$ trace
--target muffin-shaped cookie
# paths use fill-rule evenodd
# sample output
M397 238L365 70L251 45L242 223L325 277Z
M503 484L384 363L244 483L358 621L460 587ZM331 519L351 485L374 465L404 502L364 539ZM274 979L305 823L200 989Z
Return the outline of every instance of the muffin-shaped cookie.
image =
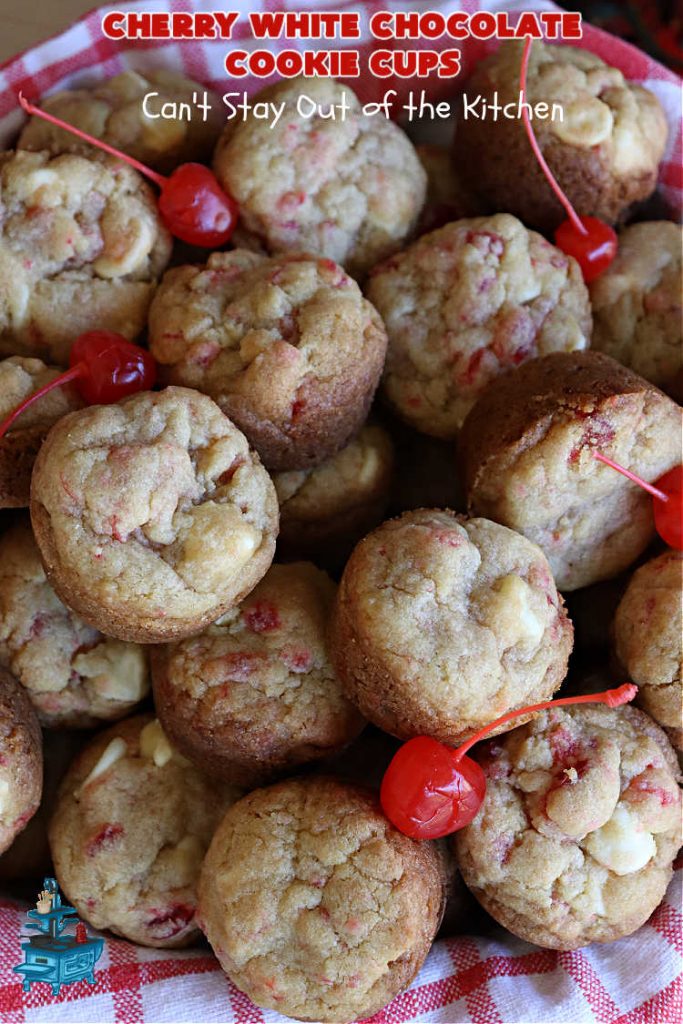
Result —
M220 100L199 84L174 72L162 68L147 70L144 74L130 69L92 87L63 90L46 97L41 103L42 109L161 172L167 172L186 161L208 161L223 123ZM22 131L17 144L18 148L35 151L47 150L52 153L77 152L99 156L101 152L68 132L37 117L31 117ZM191 104L191 117L168 117L173 103L178 114L180 103ZM193 94L201 103L205 95L212 108L206 112L193 104Z
M464 880L488 912L515 935L541 946L569 950L595 942L608 942L633 932L645 922L664 896L680 840L680 794L677 784L678 764L664 733L641 711L628 707L615 709L591 705L570 709L560 708L542 712L534 721L474 752L487 777L487 792L475 821L454 835L456 855Z
M343 695L327 653L326 632L336 587L330 578L310 563L273 566L246 600L201 634L172 645L157 648L152 656L155 705L161 722L174 745L208 775L247 785L268 779L288 768L325 757L352 741L365 722Z
M50 430L36 461L32 480L31 511L33 527L50 582L64 602L91 625L119 639L146 642L170 640L196 632L240 601L258 582L272 561L278 522L277 500L273 485L243 435L208 397L185 388L168 388L160 393L143 392L112 406L94 406L65 416Z
M0 669L0 853L5 851L34 815L40 803L43 777L42 740L40 728L32 706L24 690L4 669Z
M67 364L71 343L80 333L94 328L119 332L132 340L143 330L155 283L169 259L171 248L170 236L160 221L152 191L139 174L113 158L103 160L68 154L51 158L49 154L20 151L0 154L0 203L4 212L0 229L0 352L34 354L58 364Z
M683 238L680 225L665 221L632 224L619 234L619 246L615 261L589 286L594 320L593 347L608 354L679 400L683 397L683 346L681 310L681 253Z
M633 563L654 536L652 496L594 457L597 450L651 483L681 461L681 411L670 399L637 375L601 353L586 352L569 354L559 353L534 360L489 385L467 417L459 440L470 513L491 518L524 534L544 550L560 590L573 590L616 575Z
M335 262L303 256L288 256L272 259L244 250L212 254L205 267L181 266L167 272L150 309L150 347L170 383L194 387L211 396L244 432L268 468L276 470L299 469L314 465L337 452L364 422L384 365L386 334L379 315L363 297L359 287Z
M344 448L334 456L313 469L288 471L276 474L273 479L280 506L280 533L278 539L278 553L319 559L328 564L343 558L357 541L382 520L389 500L393 466L393 446L389 434L380 426L368 425Z
M225 128L214 155L214 169L222 186L238 201L243 228L258 236L270 253L305 252L337 261L356 277L398 248L414 228L425 198L426 175L408 137L390 120L382 116L364 115L359 101L349 87L326 78L298 79L271 85L252 98L254 102L284 104L282 115L274 127L250 114L245 121L230 120ZM296 109L302 94L319 106L314 116L304 117ZM327 117L331 105L346 103L345 119Z
M674 746L683 751L683 701L681 685L683 652L682 619L683 593L683 553L669 549L646 563L635 572L616 611L613 627L615 655L620 666L639 687L638 702L667 732Z
M425 959L442 918L445 895L443 863L434 844L414 842L392 828L370 791L326 777L290 780L250 794L232 806L217 829L202 868L199 886L200 924L229 978L256 1003L297 1019L322 1022L346 1022L371 1016L409 984Z
M459 517L447 511L421 509L387 522L359 543L349 559L340 584L331 629L332 658L347 695L371 722L400 739L425 734L456 746L488 722L510 710L549 699L565 677L573 632L542 550L518 534L487 520Z
M0 537L0 663L8 668L25 689L43 726L85 728L126 715L149 691L147 658L143 647L109 638L87 625L59 600L48 581L28 522L21 522Z
M422 237L410 247L373 270L366 293L382 315L390 339L383 385L386 396L404 419L423 432L446 440L455 437L469 409L492 379L534 357L558 351L585 349L590 338L591 320L588 292L576 262L506 213L489 217L460 220Z
M52 814L59 785L71 762L82 747L88 734L78 730L43 731L41 740L43 760L43 787L39 807L24 829L17 835L12 844L0 857L0 884L30 881L32 896L34 883L37 878L52 874L52 864L47 833L49 821ZM15 887L12 895L18 895Z
M83 405L73 384L66 384L40 398L18 417L0 441L0 508L25 507L29 504L30 480L34 461L42 441L50 426L63 415ZM0 421L10 414L25 398L54 379L61 371L57 368L47 366L39 359L13 356L0 361Z
M173 749L157 721L149 716L135 716L98 735L76 758L61 784L49 830L50 848L59 884L82 918L94 927L109 930L139 944L156 947L177 947L197 940L196 888L201 864L215 827L227 807L239 794L227 787L218 787L201 774Z
M546 116L533 118L536 139L554 176L580 215L594 215L610 222L618 220L632 203L645 199L653 192L667 137L667 123L663 109L653 92L627 81L620 70L605 64L600 58L578 47L534 43L530 56L526 100L531 104L547 103ZM495 207L517 215L525 224L546 231L554 229L567 215L550 187L530 146L521 117L493 119L474 115L459 119L455 141L455 152L468 154L463 164L474 188ZM466 87L466 100L482 109L482 101L518 105L520 98L520 72L523 42L504 42L495 54L477 66Z

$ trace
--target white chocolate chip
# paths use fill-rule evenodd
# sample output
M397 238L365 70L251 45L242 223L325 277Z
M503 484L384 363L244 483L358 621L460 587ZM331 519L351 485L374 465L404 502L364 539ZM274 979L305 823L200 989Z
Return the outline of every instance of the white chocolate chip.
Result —
M235 577L251 558L261 541L262 533L248 523L236 508L230 505L207 502L193 510L191 523L185 539L176 569L185 582L201 593L216 592L230 580Z
M120 737L116 737L110 741L93 768L81 785L75 795L79 795L82 791L106 771L122 757L127 753L127 746L124 740Z
M180 764L189 764L186 760L172 747L158 719L154 719L141 730L139 742L141 755L152 761L158 767L163 767L171 760Z
M609 821L599 829L586 837L583 844L586 850L601 864L618 875L625 875L641 870L656 853L656 843L651 833L642 829L638 819L624 803L619 803Z
M150 217L138 216L130 216L119 201L111 201L101 218L101 227L105 245L104 252L93 264L93 268L99 277L110 279L125 276L139 269L144 263L154 245L156 226Z
M356 479L359 484L366 485L371 483L376 477L379 466L379 454L375 448L369 448L364 452L362 463Z
M7 798L10 789L9 782L3 778L0 781L0 816L3 814L6 808Z
M544 633L544 625L532 611L530 605L533 592L529 584L517 575L510 574L497 581L488 603L488 609L495 622L494 627L507 647L522 642L527 642L535 645L539 643Z
M88 651L79 654L73 659L72 668L83 677L92 680L92 685L103 698L134 703L142 699L147 690L147 676L145 656L141 647L116 640L107 640Z
M588 97L566 105L563 110L563 120L552 121L552 131L565 143L585 148L589 148L600 144L610 138L613 128L613 117L611 109L604 103L595 97Z

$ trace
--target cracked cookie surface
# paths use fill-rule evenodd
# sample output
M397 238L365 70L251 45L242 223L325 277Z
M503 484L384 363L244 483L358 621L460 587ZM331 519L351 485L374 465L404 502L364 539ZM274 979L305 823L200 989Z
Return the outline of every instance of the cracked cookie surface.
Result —
M246 595L265 573L273 557L278 520L277 501L272 483L245 438L210 398L188 389L170 387L161 392L136 394L116 405L90 407L63 418L51 430L35 463L30 515L49 579L60 597L90 624L119 639L155 642L187 635L214 621Z
M50 849L59 883L78 914L95 928L106 929L142 945L169 948L187 945L199 938L196 916L196 888L201 864L216 825L225 809L240 793L226 786L218 787L204 777L172 748L157 721L149 716L135 716L101 733L78 755L62 781L49 828Z
M254 99L258 102L285 103L284 111L275 128L252 117L243 123L228 122L214 155L214 170L222 186L239 202L242 226L257 236L271 253L306 252L335 260L357 277L378 261L398 249L414 227L425 199L426 177L412 144L400 128L383 116L363 115L361 105L351 89L329 78L287 80L260 91ZM297 102L302 93L321 106L324 113L344 99L349 108L343 120L326 118L318 114L304 119L297 111Z
M253 792L231 807L217 830L205 859L199 884L201 924L222 966L233 982L257 1003L302 1020L343 1022L364 1018L381 1008L410 983L422 964L441 921L445 896L442 856L433 844L413 842L390 826L370 791L323 777L287 781Z
M592 322L587 290L576 261L521 224L517 219L506 214L459 220L429 234L371 272L366 293L383 317L390 340L382 389L401 416L417 429L445 440L455 437L469 409L492 379L534 357L557 351L574 351L588 347Z
M573 631L542 551L520 535L487 520L461 518L447 511L421 509L385 523L358 544L346 566L339 589L331 630L332 658L345 691L370 721L399 738L428 734L454 746L506 711L550 698L565 676Z
M494 918L515 934L535 944L557 949L574 949L594 941L608 942L634 931L643 924L664 896L680 840L680 797L676 756L662 731L644 712L628 707L614 709L587 705L577 708L558 708L542 712L534 721L478 749L474 754L487 775L487 793L476 819L453 837L458 865L468 886Z
M680 225L665 221L632 224L619 233L618 252L613 262L590 286L591 302L594 319L592 347L611 356L680 401L683 397L683 343L681 323L681 264L682 230Z
M211 396L229 417L243 430L269 469L300 469L318 463L338 451L363 424L382 371L386 349L386 332L377 312L363 296L357 284L334 261L298 255L270 258L240 249L211 255L205 266L180 266L166 273L150 310L150 347L168 382L193 387Z
M25 689L43 726L62 728L86 728L126 715L149 691L147 657L142 647L104 636L81 620L61 602L48 582L29 524L22 522L9 529L0 539L0 662L8 668Z
M678 551L671 549L647 562L634 573L615 613L613 628L615 653L620 666L639 687L637 701L666 731L675 747L683 751L683 735L681 679L683 639L681 629L681 607L683 592L683 555Z
M266 779L289 768L328 756L346 746L361 730L365 721L343 695L327 652L326 631L336 588L331 579L310 563L274 564L246 600L199 635L152 651L155 708L172 742L205 773L247 785Z
M0 229L0 353L36 355L56 363L67 365L71 343L79 334L92 329L112 330L133 340L143 330L156 281L167 264L171 250L170 235L160 221L152 191L140 175L114 158L103 160L68 154L51 158L48 153L20 151L0 154L0 201L4 213Z

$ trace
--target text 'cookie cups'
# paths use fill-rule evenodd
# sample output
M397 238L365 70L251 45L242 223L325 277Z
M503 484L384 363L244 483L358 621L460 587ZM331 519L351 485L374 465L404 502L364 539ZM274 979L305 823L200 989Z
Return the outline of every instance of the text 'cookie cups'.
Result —
M343 572L331 627L331 651L337 673L348 696L371 722L401 739L425 734L455 746L504 712L550 698L565 677L573 631L542 551L523 537L488 520L459 517L448 511L421 509L385 523L357 545Z
M123 717L145 697L149 690L149 675L146 650L139 645L110 638L88 625L60 601L47 580L40 554L27 521L20 521L0 536L0 664L7 666L27 692L42 725L49 728L91 728L103 722Z
M360 731L366 722L342 693L327 652L326 633L336 588L329 577L310 563L274 564L246 600L200 634L171 645L156 647L151 655L155 705L163 726L175 746L209 776L244 785L256 785L298 765L319 760L345 747Z
M569 950L595 942L608 942L633 932L644 923L665 895L680 840L680 795L677 783L678 767L675 755L662 730L638 709L586 706L545 710L532 722L474 751L487 777L486 797L475 820L454 836L457 861L465 882L490 914L513 933L530 942L551 948Z
M220 787L202 775L173 749L156 719L143 715L127 719L95 737L77 757L61 783L49 829L50 848L59 884L82 918L97 928L109 930L141 945L164 948L185 946L199 938L196 917L196 887L201 864L216 825L225 809L240 793L226 786Z
M588 294L578 263L507 213L456 221L418 239L413 245L372 270L365 290L385 321L389 342L382 390L401 417L418 430L445 440L455 438L467 413L490 381L534 357L558 351L573 351L586 348L590 340L591 318Z
M43 779L42 737L37 718L26 693L17 681L5 669L0 669L0 854L5 851L34 815L40 803Z
M83 332L94 329L114 331L134 340L144 329L155 284L170 259L171 237L161 222L153 192L140 174L113 158L95 159L69 153L52 158L45 152L18 151L0 154L0 202L5 213L0 228L0 353L12 355L21 352L66 365L73 340Z
M651 495L596 459L597 451L626 467L650 483L681 462L681 409L653 386L606 355L590 352L558 353L528 362L515 371L492 382L469 413L458 441L470 513L490 518L524 534L544 551L560 591L570 591L615 576L633 562L655 536Z
M578 47L535 42L530 53L526 100L531 104L545 103L547 117L534 117L533 128L540 148L554 176L579 215L593 215L611 223L620 219L632 203L646 199L655 189L659 162L663 157L667 134L666 115L657 97L647 89L626 81L621 71L604 63L600 58ZM524 223L545 232L556 228L567 215L550 187L529 142L522 118L463 116L458 120L454 152L468 154L463 166L474 189L494 207L519 216ZM466 84L466 99L481 106L481 101L518 104L520 97L520 71L524 43L506 40L493 55L479 64Z
M298 255L270 259L242 248L230 252L212 254L205 266L183 266L172 269L164 277L149 313L150 347L167 382L195 388L211 396L245 434L270 470L306 469L335 454L364 423L383 368L386 349L386 333L380 317L345 271L330 260Z
M269 253L305 252L337 261L354 276L362 276L371 266L398 249L415 226L425 198L426 176L410 140L396 124L381 115L366 115L351 88L326 78L300 78L271 85L253 97L253 102L286 104L278 123L273 126L251 115L243 123L233 120L227 123L215 152L213 166L220 184L239 202L241 226L258 239ZM319 112L304 118L297 110L297 102L303 94L319 107ZM345 118L328 116L331 105L347 103Z
M435 844L414 842L393 828L383 814L375 795L365 789L322 776L288 780L248 795L231 807L216 831L202 868L199 886L200 924L228 977L257 1004L301 1020L324 1022L347 1022L368 1017L389 1002L410 983L425 960L442 919L445 901L444 864Z
M242 434L208 397L185 388L168 388L160 393L144 392L111 406L94 406L63 418L51 429L36 461L31 488L31 518L49 580L61 598L90 624L115 638L144 642L161 642L195 633L240 601L267 571L273 556L278 522L277 498L271 481Z

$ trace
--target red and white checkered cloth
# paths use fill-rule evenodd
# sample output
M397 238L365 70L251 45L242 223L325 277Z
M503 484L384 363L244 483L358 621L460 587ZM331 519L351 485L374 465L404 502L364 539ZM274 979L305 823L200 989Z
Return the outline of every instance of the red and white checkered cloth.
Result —
M372 1024L435 1022L486 1024L678 1024L683 1018L683 915L681 911L682 861L665 901L640 932L612 944L568 953L557 953L532 947L501 931L498 940L463 936L436 944L413 986L372 1019ZM92 988L84 981L64 987L56 998L47 985L38 984L27 994L11 968L21 961L20 938L27 907L0 899L0 1022L117 1022L131 1024L231 1021L237 1024L274 1024L286 1018L257 1008L229 982L207 949L182 952L150 950L108 937ZM140 71L157 66L174 68L221 92L237 89L253 92L264 84L251 78L227 85L222 66L228 47L304 46L294 41L253 42L243 17L234 41L196 42L143 41L118 43L103 38L99 29L103 8L84 17L67 31L7 62L0 70L0 145L9 145L23 119L14 99L20 89L32 99L59 88L96 81L131 67ZM660 188L675 215L681 211L681 91L678 77L629 45L587 25L582 44L658 94L668 114L671 135L660 173ZM361 11L416 9L414 0L210 0L144 0L144 10L260 10L348 9ZM349 83L366 100L380 98L386 89L428 88L431 99L444 98L455 89L452 81L378 82L366 75ZM487 2L434 0L426 7L448 11L553 9L555 5L541 0ZM462 43L464 74L493 44ZM329 46L360 46L366 57L370 42L336 41ZM108 9L129 10L137 5L122 2Z

